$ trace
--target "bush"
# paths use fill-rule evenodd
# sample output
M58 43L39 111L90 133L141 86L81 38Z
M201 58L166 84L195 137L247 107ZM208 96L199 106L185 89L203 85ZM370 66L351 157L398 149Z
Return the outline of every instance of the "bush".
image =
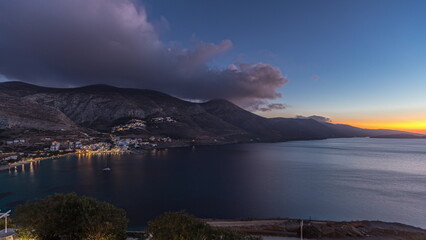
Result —
M126 230L128 222L125 211L114 206L108 203L98 201L93 198L77 196L75 193L68 194L58 194L33 202L21 205L16 208L15 213L14 222L19 229L18 234L22 239L51 240L117 240L126 239Z
M249 236L245 234L227 229L214 228L203 222L184 212L173 212L171 213L167 213L149 222L148 223L148 228L147 232L152 236L152 240L257 240L261 238Z

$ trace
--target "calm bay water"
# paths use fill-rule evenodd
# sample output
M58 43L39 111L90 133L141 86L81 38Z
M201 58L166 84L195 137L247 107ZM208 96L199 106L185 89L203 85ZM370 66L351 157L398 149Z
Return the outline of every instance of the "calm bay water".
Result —
M426 228L426 140L402 139L379 139L354 138L350 139L332 139L316 141L299 141L280 143L249 144L172 149L153 151L146 154L134 155L70 156L43 161L13 170L0 172L0 209L12 208L25 201L43 197L54 193L75 192L107 201L127 210L131 227L144 227L147 221L164 212L185 209L190 213L200 217L213 218L258 218L281 217L341 220L357 220L361 219L400 222ZM111 172L103 172L102 169L107 166L111 168Z

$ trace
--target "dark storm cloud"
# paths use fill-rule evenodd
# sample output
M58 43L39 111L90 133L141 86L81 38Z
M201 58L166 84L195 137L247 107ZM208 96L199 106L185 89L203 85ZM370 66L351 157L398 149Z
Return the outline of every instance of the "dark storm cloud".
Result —
M206 65L215 56L226 53L233 45L229 39L216 44L198 41L193 48L188 49L165 44L160 40L157 29L149 22L144 8L131 0L6 0L0 2L0 74L8 78L39 84L53 86L77 86L100 83L126 87L134 87L160 90L183 98L198 99L226 98L248 108L263 110L261 108L279 108L281 107L267 102L282 96L276 90L288 81L278 69L267 64L259 63L231 65L226 69L211 69Z
M331 122L333 121L329 118L321 116L314 115L306 117L307 116L297 115L296 118L303 119L311 119L315 120L319 122Z

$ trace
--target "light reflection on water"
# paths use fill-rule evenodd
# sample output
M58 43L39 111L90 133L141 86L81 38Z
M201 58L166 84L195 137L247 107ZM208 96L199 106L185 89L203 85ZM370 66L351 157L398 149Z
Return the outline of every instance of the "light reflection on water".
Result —
M426 228L426 155L425 140L402 139L404 140L355 138L351 139L332 139L317 141L300 141L281 143L249 144L156 150L137 155L79 155L40 161L0 173L0 209L12 208L26 200L31 200L59 192L75 192L107 201L126 209L131 220L130 225L134 227L144 226L147 220L151 219L165 211L185 209L189 212L200 217L223 218L268 217L283 217L343 220L369 219L401 222ZM112 171L106 172L101 170L106 167L111 167Z

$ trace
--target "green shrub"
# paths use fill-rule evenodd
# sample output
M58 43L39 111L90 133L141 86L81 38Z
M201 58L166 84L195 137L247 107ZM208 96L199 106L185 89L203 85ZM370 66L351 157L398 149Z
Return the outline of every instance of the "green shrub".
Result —
M15 211L14 221L19 230L17 235L23 239L32 238L38 240L117 240L126 239L126 230L128 222L125 211L114 206L108 203L98 201L93 198L77 196L75 193L68 194L58 194L33 202L24 204L17 207Z
M152 240L257 240L261 238L249 236L245 234L227 229L214 228L190 215L183 212L170 212L172 213L167 213L149 222L148 223L148 233L152 236Z

